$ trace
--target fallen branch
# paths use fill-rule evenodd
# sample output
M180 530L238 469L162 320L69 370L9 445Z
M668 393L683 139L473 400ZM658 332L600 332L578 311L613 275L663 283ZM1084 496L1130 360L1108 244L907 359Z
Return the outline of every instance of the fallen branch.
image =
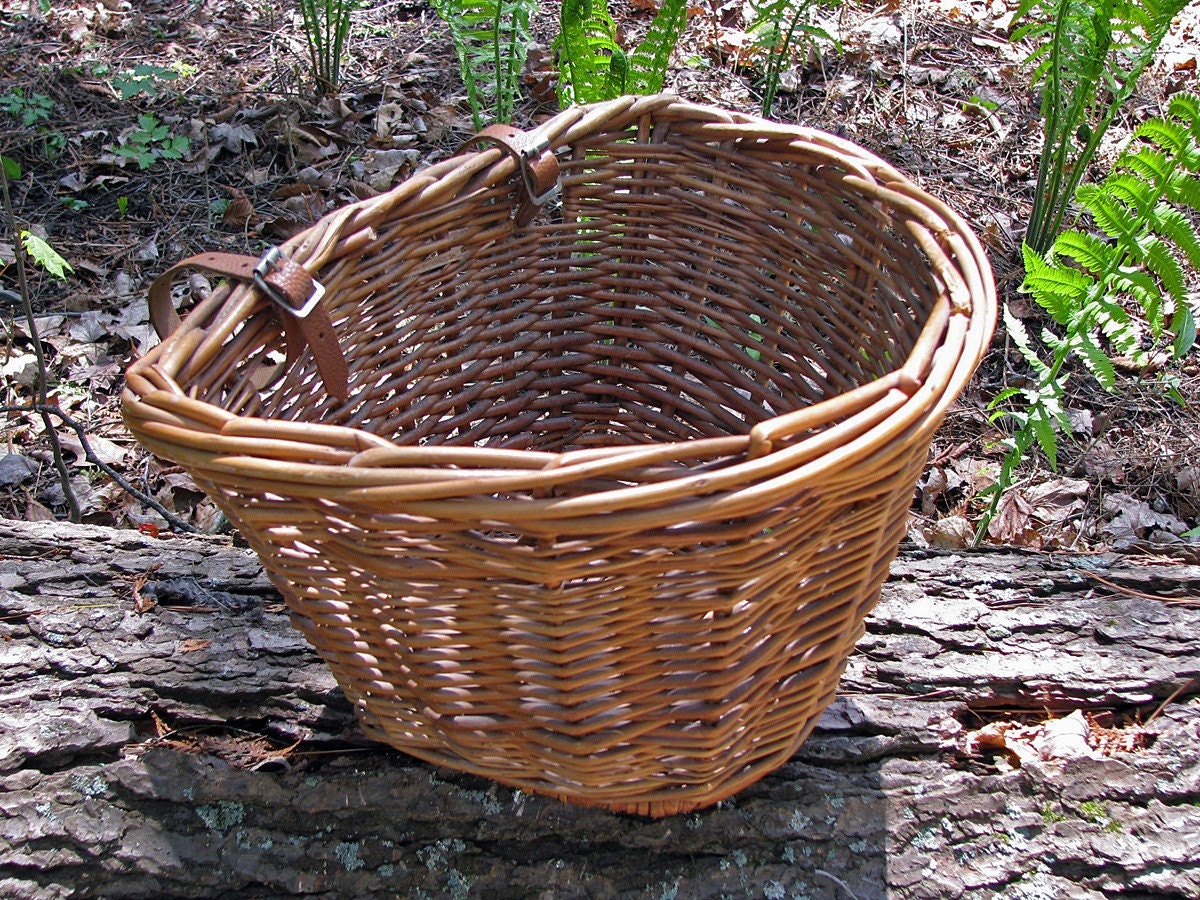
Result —
M1200 826L1200 610L1109 592L1076 573L1079 567L1148 593L1200 589L1200 566L1135 565L1114 554L1080 557L1014 552L902 552L842 681L839 698L790 762L729 801L688 816L651 820L565 805L422 763L360 736L351 706L289 620L254 555L214 536L159 538L88 525L0 522L0 895L18 900L70 896L393 898L399 896L716 897L898 898L1065 896L1087 900L1200 895L1195 839ZM179 588L189 580L243 601L217 605ZM138 613L131 582L143 576L158 605Z

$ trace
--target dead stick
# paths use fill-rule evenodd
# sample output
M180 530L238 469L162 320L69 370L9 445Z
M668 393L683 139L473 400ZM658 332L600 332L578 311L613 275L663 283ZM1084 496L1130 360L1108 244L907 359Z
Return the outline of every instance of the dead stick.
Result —
M27 406L0 406L0 411L9 412L36 412L45 417L51 415L55 416L76 432L87 461L96 466L129 494L161 515L173 529L191 533L203 533L202 531L171 513L154 498L132 486L112 467L100 460L90 446L84 426L57 407L49 404L34 404Z

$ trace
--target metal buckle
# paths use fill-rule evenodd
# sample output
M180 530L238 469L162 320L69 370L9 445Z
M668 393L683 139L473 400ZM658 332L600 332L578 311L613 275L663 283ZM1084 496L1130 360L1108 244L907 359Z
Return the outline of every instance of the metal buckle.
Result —
M306 318L322 299L325 293L325 287L314 278L312 279L313 291L309 298L299 307L295 307L288 296L266 281L266 276L283 260L288 259L279 248L272 246L262 255L253 272L254 283L266 296L297 318Z
M521 161L520 166L524 183L530 202L539 207L543 206L560 192L560 185L557 179L547 190L540 195L536 193L536 185L534 181L534 175L531 163L551 150L549 139L543 136L535 143L522 148L519 154Z

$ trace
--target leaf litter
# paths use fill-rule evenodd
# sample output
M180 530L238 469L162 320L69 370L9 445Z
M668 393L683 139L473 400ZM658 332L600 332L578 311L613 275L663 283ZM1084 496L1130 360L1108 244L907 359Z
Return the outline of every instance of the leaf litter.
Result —
M271 8L220 0L179 10L127 4L57 3L39 15L24 1L0 0L0 29L13 38L0 49L0 96L17 89L50 98L50 116L32 126L8 119L0 153L17 159L29 175L12 185L18 218L75 270L63 283L35 269L32 286L57 402L86 428L95 453L183 520L202 528L224 527L220 514L182 472L148 457L125 436L117 414L123 368L158 340L149 324L144 290L167 265L191 253L212 250L257 254L343 204L379 193L454 151L471 130L448 37L419 1L360 8L342 95L313 102L304 79L304 43L294 19ZM1004 300L1018 305L1019 239L1028 210L1037 146L1035 100L1019 64L1026 50L1006 40L1016 3L997 0L898 1L879 7L845 5L819 21L845 52L823 43L797 47L782 79L774 117L834 131L887 158L968 218L987 246ZM1181 405L1168 401L1139 373L1124 374L1121 394L1108 395L1075 378L1068 411L1075 434L1064 440L1058 473L1029 461L984 540L1045 549L1139 548L1190 545L1200 518L1199 370L1193 357L1170 371ZM909 535L915 541L954 548L970 544L1003 453L1003 436L986 418L987 401L1021 377L1018 356L999 339L965 396L950 410L914 497ZM674 59L667 86L690 99L755 113L761 65L748 50L745 3L697 2ZM64 513L38 415L5 412L6 464L0 468L0 514L43 519ZM11 236L0 235L0 294L6 327L0 370L7 408L29 404L37 361L18 309ZM1200 52L1200 15L1182 16L1136 102L1113 134L1126 135L1170 94L1193 85ZM164 527L164 519L105 480L63 428L67 453L91 523ZM105 154L147 114L189 143L180 160L158 160L144 173ZM532 99L518 112L526 121L548 115L553 94L552 13L543 13L524 81ZM614 11L631 35L646 27L656 4L636 0ZM143 92L118 80L137 68L180 73ZM195 275L175 291L183 308L212 287Z

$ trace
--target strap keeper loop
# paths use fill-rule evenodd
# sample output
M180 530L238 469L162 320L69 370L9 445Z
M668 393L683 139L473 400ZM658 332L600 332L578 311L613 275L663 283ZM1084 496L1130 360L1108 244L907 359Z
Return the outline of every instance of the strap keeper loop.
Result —
M322 283L308 276L312 291L304 302L297 305L297 300L287 292L267 280L269 275L289 263L293 269L301 269L298 265L293 263L276 245L266 250L253 270L254 285L270 299L294 317L302 319L308 317L325 295L325 288Z

